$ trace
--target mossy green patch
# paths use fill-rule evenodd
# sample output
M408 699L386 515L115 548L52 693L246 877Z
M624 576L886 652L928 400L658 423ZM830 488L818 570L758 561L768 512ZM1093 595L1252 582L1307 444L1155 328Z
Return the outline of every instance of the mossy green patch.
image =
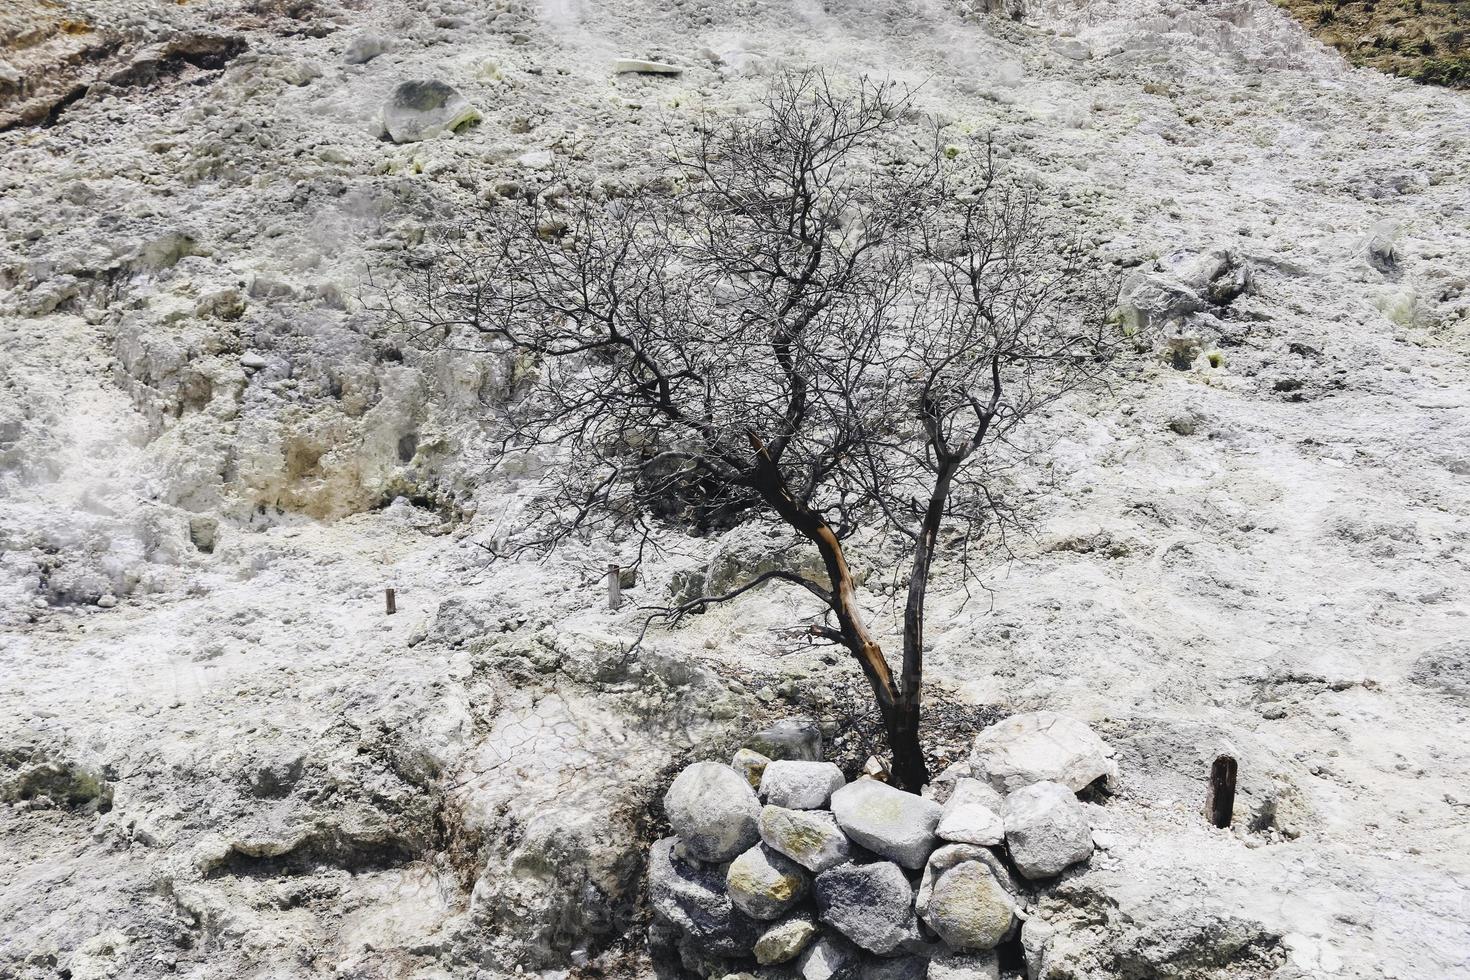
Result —
M1425 84L1470 89L1470 3L1461 0L1275 0L1302 22L1319 40L1334 47L1356 65L1404 76Z

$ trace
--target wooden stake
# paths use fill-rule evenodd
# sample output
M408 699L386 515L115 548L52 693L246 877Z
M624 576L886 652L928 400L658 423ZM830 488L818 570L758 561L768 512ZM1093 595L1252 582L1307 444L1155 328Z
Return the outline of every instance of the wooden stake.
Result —
M610 610L617 610L621 605L620 566L615 563L608 564L607 579L608 606Z
M1231 825L1238 767L1237 762L1232 756L1222 755L1215 760L1211 769L1205 805L1205 813L1208 820L1217 828L1227 828Z
M389 588L385 590L386 606L386 614L391 615L396 614L396 602L395 589Z

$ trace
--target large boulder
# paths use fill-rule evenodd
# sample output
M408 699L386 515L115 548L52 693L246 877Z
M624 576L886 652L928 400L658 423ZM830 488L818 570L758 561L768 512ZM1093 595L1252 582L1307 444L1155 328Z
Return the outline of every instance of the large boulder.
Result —
M681 936L700 952L716 956L748 956L762 932L762 924L735 907L725 890L725 869L717 866L703 866L684 860L675 853L676 837L659 840L651 849L648 869L650 900L655 912L678 929Z
M830 812L793 810L767 805L760 813L759 827L762 841L773 849L785 855L811 872L821 872L847 861L851 850L849 841Z
M937 842L935 833L943 809L935 802L894 788L874 780L859 780L836 791L832 797L832 811L840 827L854 842L909 869L921 869Z
M823 741L820 729L814 720L805 718L780 720L757 731L746 740L745 747L774 760L821 761L823 753Z
M1399 251L1397 240L1401 232L1401 224L1391 219L1386 219L1376 223L1360 244L1359 253L1366 265L1382 273L1389 274L1397 271L1401 257Z
M988 784L977 779L965 778L956 781L953 791L945 805L935 834L943 841L992 846L1001 844L1004 834L1002 798Z
M825 581L826 573L821 556L808 540L790 528L748 522L736 526L720 536L706 567L689 575L676 590L674 598L686 601L701 595L718 596L773 570L786 570L805 575L815 581ZM761 745L750 742L749 746L775 758L794 758L790 756L774 755ZM822 758L819 749L815 754L799 757L813 760Z
M1085 811L1070 788L1058 783L1040 782L1017 791L1007 798L1005 819L1006 841L1011 858L1018 871L1028 879L1052 877L1072 864L1089 859L1093 850L1092 834Z
M759 793L767 804L793 809L820 809L827 807L833 792L842 787L846 781L840 769L833 763L788 760L772 761L764 768Z
M1112 749L1081 721L1044 711L1013 716L987 728L976 736L970 758L973 777L986 781L1003 795L1038 782L1047 781L1060 783L1077 792L1099 779L1116 781L1117 771Z
M1014 900L984 862L972 860L960 863L940 874L932 887L925 910L925 921L944 942L956 949L991 950L1004 939L1015 924Z
M791 859L762 843L747 850L730 863L726 876L727 893L736 906L754 918L768 920L777 918L806 896L809 880L801 866Z
M382 111L383 127L394 143L415 142L448 132L481 118L481 113L451 86L436 80L415 80L404 82L397 86Z
M1159 329L1171 322L1205 309L1207 305L1204 299L1193 290L1169 276L1155 272L1134 271L1124 279L1119 291L1119 311L1126 328L1133 331Z
M874 953L884 954L894 952L913 932L913 890L901 867L891 862L879 862L866 865L845 864L824 872L815 878L814 891L821 921L834 928L860 947Z
M754 954L759 965L771 965L789 962L801 954L819 934L819 928L807 914L798 913L770 925L759 937L754 947Z
M684 769L674 781L664 798L664 805L671 827L691 856L702 861L721 862L730 860L756 843L760 836L759 825L760 805L746 778L729 766L713 762L697 762Z

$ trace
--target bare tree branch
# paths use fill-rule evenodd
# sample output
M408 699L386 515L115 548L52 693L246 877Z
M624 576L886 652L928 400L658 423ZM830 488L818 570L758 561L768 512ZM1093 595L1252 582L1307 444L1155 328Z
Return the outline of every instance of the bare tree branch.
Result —
M824 584L789 569L764 572L735 589L654 609L637 636L778 580L798 585L820 600L828 621L808 628L810 638L841 644L859 662L888 733L897 783L915 791L928 779L919 739L926 599L937 563L947 562L967 584L993 543L1002 550L1017 508L1000 489L1007 473L1031 458L1017 436L1029 418L1105 373L1112 349L1104 315L1115 294L1082 239L1051 221L1040 195L999 175L988 138L955 155L942 152L937 130L914 121L910 95L894 84L861 79L848 85L819 72L791 72L775 80L758 113L709 120L670 153L682 189L673 195L646 190L608 201L588 191L489 206L408 255L384 282L379 310L415 337L498 359L506 388L491 422L503 433L489 465L509 472L539 464L539 489L492 553L503 558L549 551L566 542L638 536L640 552L662 526L705 536L746 520L793 530L822 562ZM869 623L847 553L857 545L901 550L907 568L901 666L896 676Z

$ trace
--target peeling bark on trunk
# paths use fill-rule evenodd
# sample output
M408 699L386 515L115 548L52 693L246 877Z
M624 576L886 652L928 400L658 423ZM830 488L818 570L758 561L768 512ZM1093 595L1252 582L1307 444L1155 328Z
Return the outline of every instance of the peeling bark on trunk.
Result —
M799 503L789 492L766 448L754 435L750 439L756 455L757 491L789 525L813 542L821 555L832 589L831 600L843 640L857 660L874 693L893 758L892 774L896 786L916 794L929 780L919 736L919 686L899 688L879 643L873 638L856 601L855 584L838 536L819 515Z

